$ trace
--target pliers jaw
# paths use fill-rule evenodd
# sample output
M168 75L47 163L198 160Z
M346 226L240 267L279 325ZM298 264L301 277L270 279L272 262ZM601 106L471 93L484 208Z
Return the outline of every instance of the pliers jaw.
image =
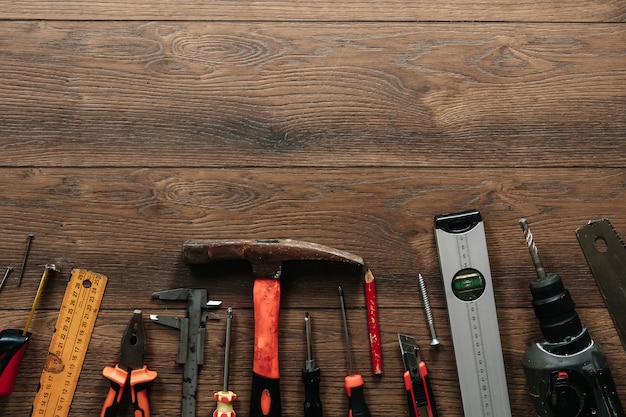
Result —
M135 416L150 417L147 389L149 383L156 379L157 373L148 369L143 363L143 357L146 339L144 330L141 310L135 310L122 338L119 362L115 367L108 366L104 368L103 375L112 382L101 412L101 417L115 417L126 386L130 384L131 398Z
M123 335L121 343L119 362L120 367L130 371L130 370L139 369L143 366L143 360L146 341L145 332L143 322L142 314L141 310L135 310Z

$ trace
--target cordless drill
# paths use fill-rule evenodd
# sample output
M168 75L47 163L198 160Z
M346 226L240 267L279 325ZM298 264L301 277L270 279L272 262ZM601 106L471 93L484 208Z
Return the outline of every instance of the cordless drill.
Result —
M523 366L527 384L537 415L543 417L625 417L606 358L599 344L592 340L585 326L581 323L568 290L564 288L561 278L556 273L545 273L526 220L521 218L519 222L523 230L538 277L531 282L532 305L544 339L529 348L524 357Z

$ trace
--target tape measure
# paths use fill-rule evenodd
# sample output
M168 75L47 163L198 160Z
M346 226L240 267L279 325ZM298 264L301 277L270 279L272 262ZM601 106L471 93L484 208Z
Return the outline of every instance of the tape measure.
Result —
M466 212L435 216L435 233L445 292L452 337L465 417L510 417L511 413L491 275L483 223L479 211Z
M33 405L32 417L67 417L78 381L108 279L103 275L80 269L74 269L66 289L61 307L40 380L40 388L35 397Z

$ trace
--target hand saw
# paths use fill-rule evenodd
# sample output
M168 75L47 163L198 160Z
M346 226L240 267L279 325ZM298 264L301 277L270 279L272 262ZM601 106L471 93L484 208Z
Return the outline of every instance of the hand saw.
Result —
M581 247L603 297L607 308L611 316L624 350L626 351L626 307L626 248L608 220L591 221L586 225L579 228L576 232Z

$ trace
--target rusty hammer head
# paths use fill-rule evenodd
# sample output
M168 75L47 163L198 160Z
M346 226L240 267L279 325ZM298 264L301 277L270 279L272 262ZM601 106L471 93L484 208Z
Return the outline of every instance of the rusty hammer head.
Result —
M254 277L279 278L283 261L323 261L338 262L365 268L365 264L362 258L353 254L322 245L308 242L288 239L244 240L232 240L210 239L208 240L189 240L183 243L183 254L184 262L189 265L210 263L215 261L243 259L249 261L252 267Z

